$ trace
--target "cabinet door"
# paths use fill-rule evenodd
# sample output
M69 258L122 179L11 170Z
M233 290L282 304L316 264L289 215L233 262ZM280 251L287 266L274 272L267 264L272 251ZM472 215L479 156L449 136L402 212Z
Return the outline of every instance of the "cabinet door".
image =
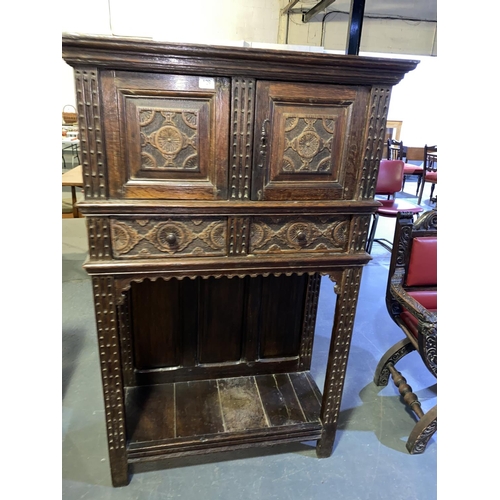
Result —
M364 135L369 94L369 89L362 87L353 87L333 85L271 82L262 81L257 84L257 94L252 192L252 198L258 200L324 200L353 199L356 180L356 174L360 168L363 157Z
M227 197L228 131L229 111L229 79L221 78L103 71L102 82L105 111L104 121L110 192L111 198L162 199L223 199Z

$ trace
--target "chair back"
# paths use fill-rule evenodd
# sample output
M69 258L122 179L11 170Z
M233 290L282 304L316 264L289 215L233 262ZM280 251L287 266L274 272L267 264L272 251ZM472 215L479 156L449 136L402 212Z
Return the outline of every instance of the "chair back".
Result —
M427 172L437 172L437 160L436 156L431 153L437 153L437 145L429 146L426 144L424 148L424 170Z
M406 161L406 154L407 148L403 145L403 141L392 139L388 139L387 144L387 159L397 160L395 159Z
M404 167L404 162L401 160L381 160L380 162L377 182L375 192L376 195L393 195L402 190L404 174L403 175Z

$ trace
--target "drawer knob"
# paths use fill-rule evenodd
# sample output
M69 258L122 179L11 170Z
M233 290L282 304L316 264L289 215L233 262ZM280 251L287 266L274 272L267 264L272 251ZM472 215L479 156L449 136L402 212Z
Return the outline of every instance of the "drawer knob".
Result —
M305 243L306 241L307 236L305 232L303 231L298 231L297 235L296 236L299 243Z
M171 246L175 245L177 242L177 238L176 234L172 233L168 233L166 237L166 242Z

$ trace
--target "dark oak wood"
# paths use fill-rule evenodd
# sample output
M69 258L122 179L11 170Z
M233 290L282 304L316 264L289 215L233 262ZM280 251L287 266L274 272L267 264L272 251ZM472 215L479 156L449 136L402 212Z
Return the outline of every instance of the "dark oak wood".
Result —
M128 465L196 454L316 439L318 456L325 457L332 453L362 268L371 258L365 250L369 221L377 206L374 194L392 89L418 62L285 51L163 43L146 40L64 34L63 57L75 70L85 200L78 205L88 227L89 255L84 267L93 278L112 481L115 486L128 484ZM337 298L324 390L321 394L310 374L316 315L321 275L331 278Z
M128 419L129 448L138 456L140 450L145 453L153 453L153 442L161 453L169 453L170 448L177 454L181 444L193 443L193 437L207 449L210 442L231 442L245 433L262 436L276 434L280 435L284 432L315 433L320 429L320 401L317 395L319 391L308 372L287 373L202 380L153 385L144 385L128 388L126 395L126 408Z

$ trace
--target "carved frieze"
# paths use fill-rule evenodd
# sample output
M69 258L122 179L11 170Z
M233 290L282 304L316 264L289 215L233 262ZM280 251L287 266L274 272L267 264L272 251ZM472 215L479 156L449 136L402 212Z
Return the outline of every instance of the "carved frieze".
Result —
M348 243L350 218L348 216L324 217L303 217L291 219L286 217L257 217L253 219L250 230L250 253L276 253L301 251L316 252L346 252Z
M166 255L175 256L185 256L189 255L196 256L218 256L226 254L226 245L227 223L226 219L216 218L167 218L163 219L155 218L150 220L124 219L111 219L111 231L113 254L113 258L149 258L162 257Z

